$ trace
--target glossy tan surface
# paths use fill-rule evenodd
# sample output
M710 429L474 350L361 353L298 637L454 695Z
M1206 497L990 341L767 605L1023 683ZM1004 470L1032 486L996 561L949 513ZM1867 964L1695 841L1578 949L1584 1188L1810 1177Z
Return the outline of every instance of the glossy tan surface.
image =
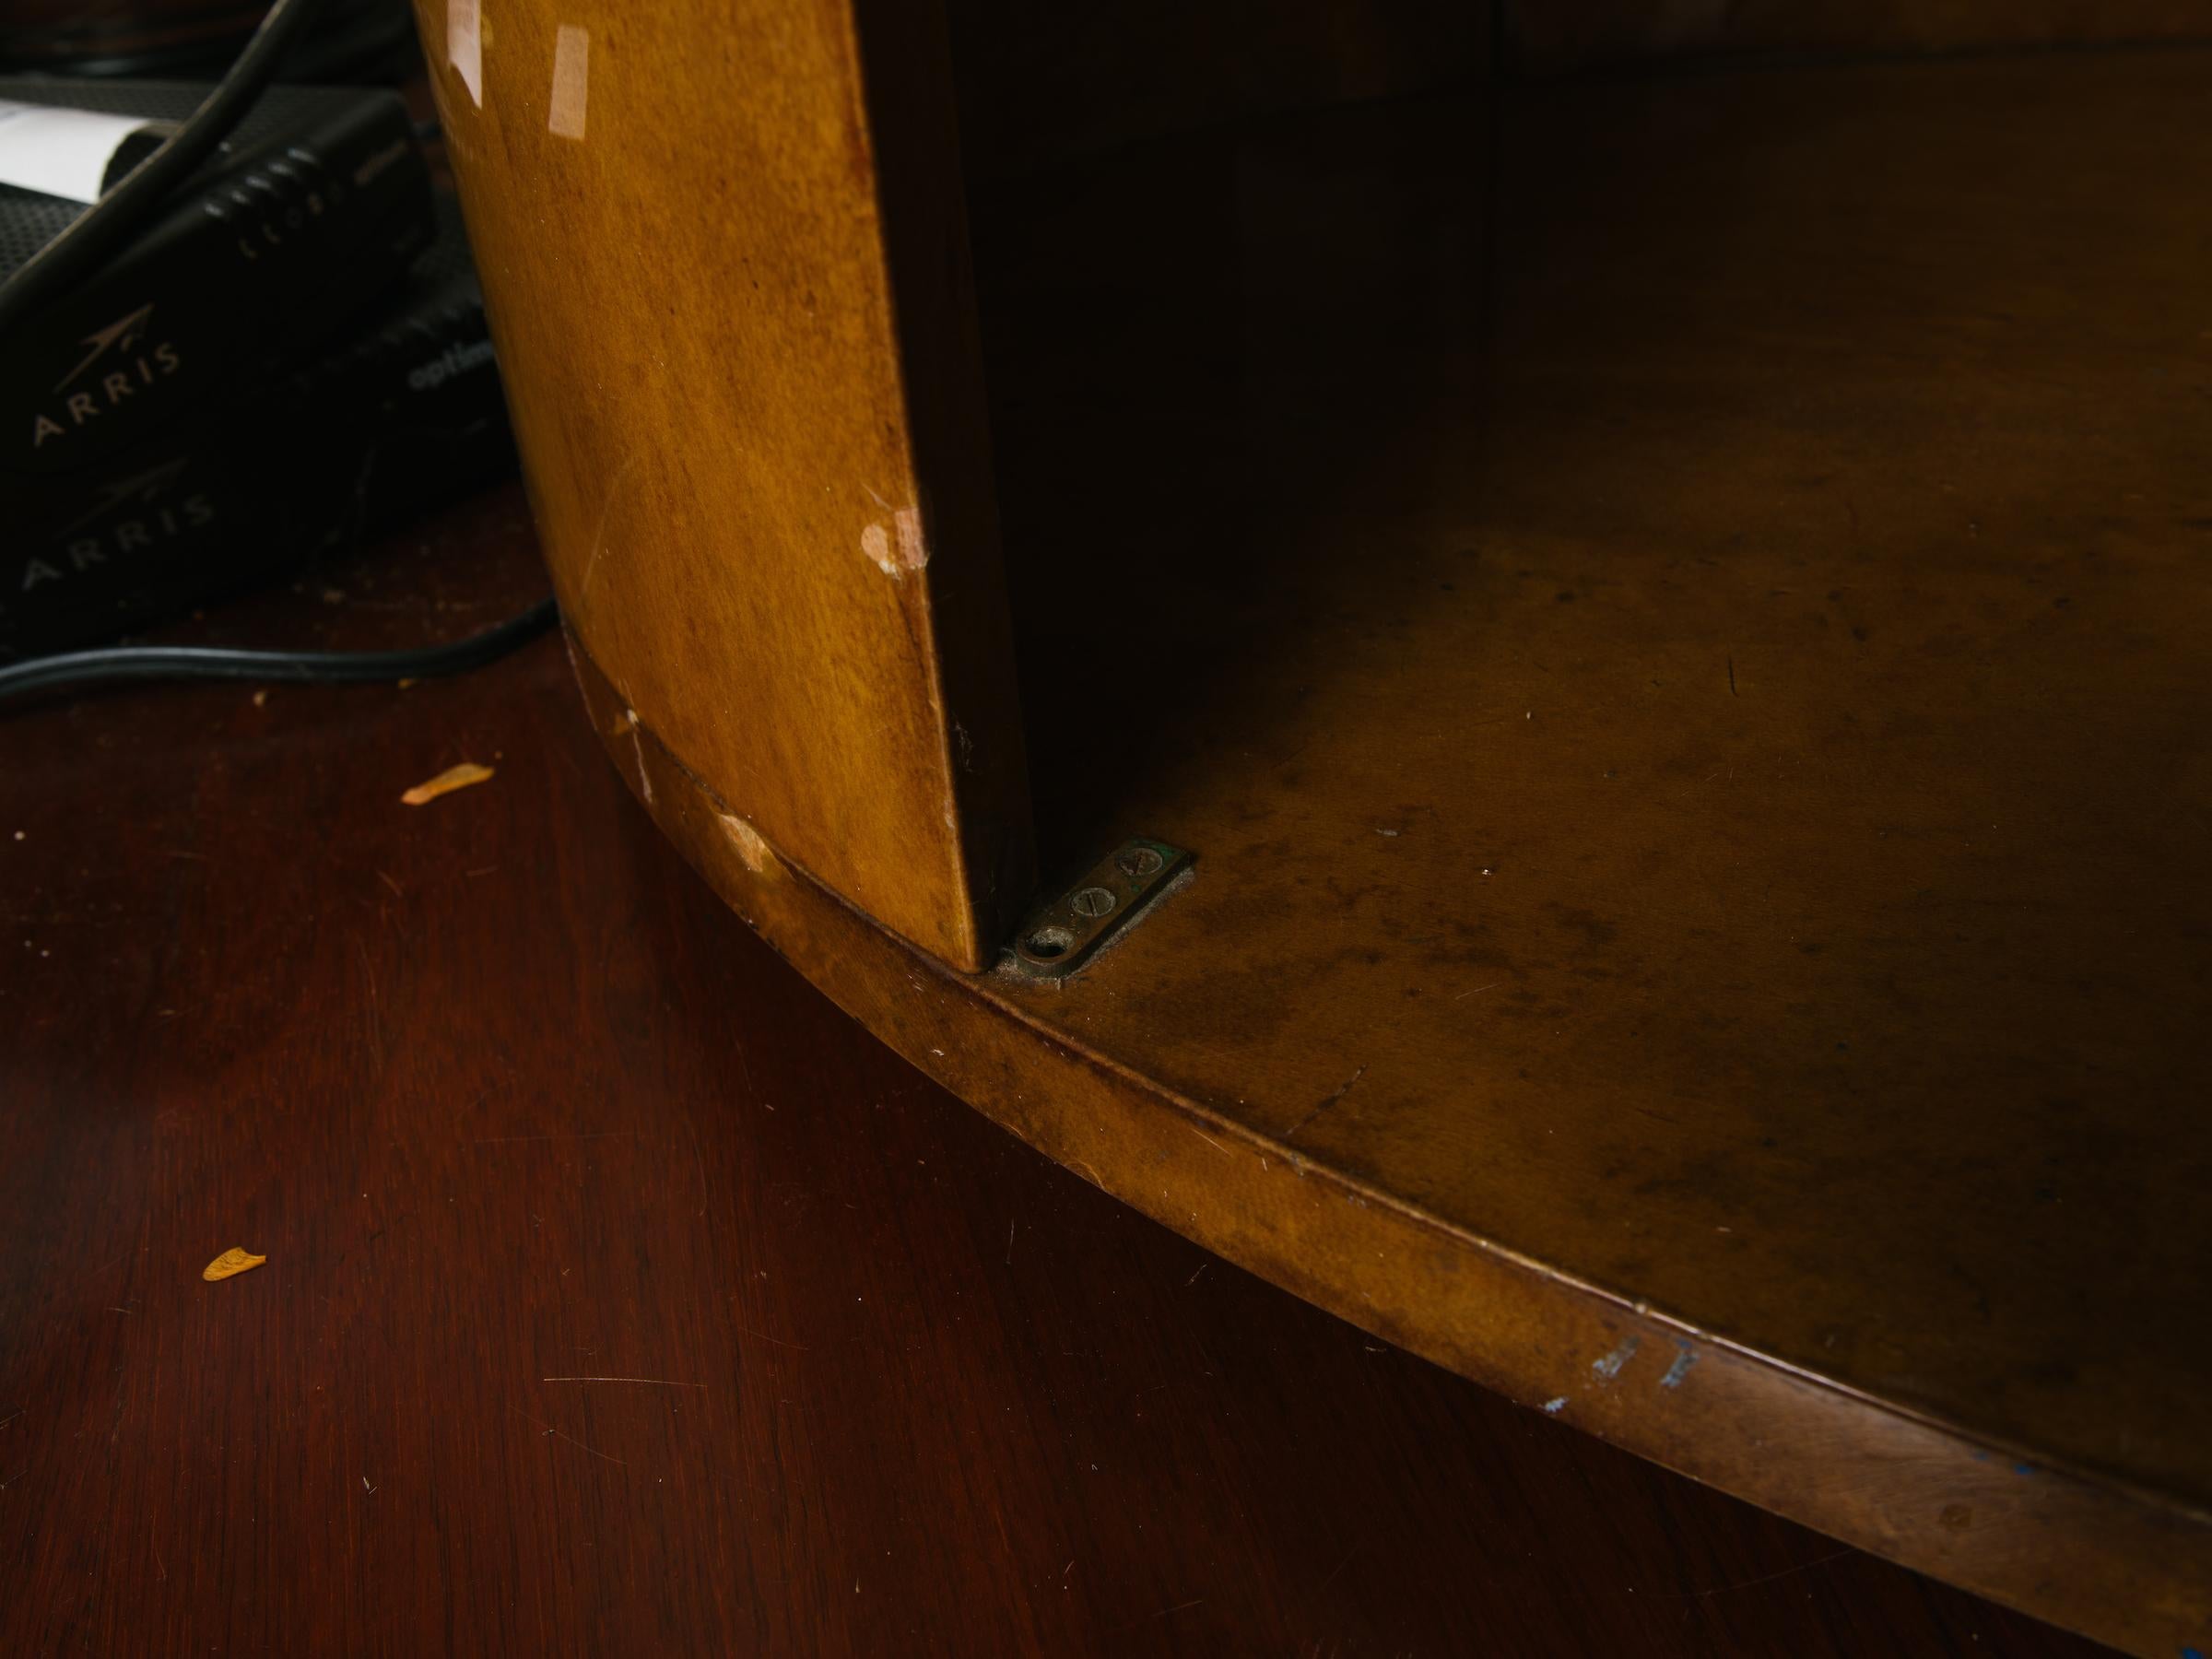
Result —
M630 710L677 742L736 807L893 928L952 961L976 964L1031 885L1026 793L976 388L947 76L926 68L926 7L881 7L871 41L907 71L870 101L853 22L842 6L494 6L479 36L480 85L467 85L443 0L425 0L418 16L539 521L565 614L606 663ZM893 265L910 270L893 308Z
M1133 829L1197 849L1197 879L1074 984L1057 993L930 971L739 836L657 746L632 746L660 821L772 940L908 1055L1079 1172L1268 1276L1536 1406L1823 1527L2146 1653L2204 1642L2212 1616L2212 1350L2194 1308L2212 1246L2206 1096L2207 595L2196 575L2208 500L2198 200L2212 59L2187 53L1711 77L1516 95L1500 121L1495 264L1477 257L1484 120L1439 106L1343 115L1140 154L994 209L980 242L1013 578L1045 843L1055 865ZM1112 581L1154 598L1118 630L1071 626L1066 600ZM1128 482L1077 523L1050 510L1099 476Z

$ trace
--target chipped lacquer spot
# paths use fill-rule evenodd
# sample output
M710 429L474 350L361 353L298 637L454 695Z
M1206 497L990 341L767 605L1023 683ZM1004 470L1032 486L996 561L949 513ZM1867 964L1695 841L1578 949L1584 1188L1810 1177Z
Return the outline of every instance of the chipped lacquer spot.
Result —
M462 762L451 767L433 777L406 790L400 797L404 804L413 806L420 806L452 793L489 781L496 774L492 767L474 762Z
M234 1246L225 1251L204 1268L202 1277L208 1282L218 1282L249 1271L266 1263L266 1256L250 1253L241 1247Z

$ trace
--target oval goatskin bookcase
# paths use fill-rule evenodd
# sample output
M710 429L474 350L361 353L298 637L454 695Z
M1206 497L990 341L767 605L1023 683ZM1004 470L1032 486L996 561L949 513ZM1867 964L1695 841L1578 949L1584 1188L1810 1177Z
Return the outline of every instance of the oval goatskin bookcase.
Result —
M419 0L418 17L587 712L640 802L724 899L870 1031L1028 1143L1169 1226L1364 1327L1590 1432L1875 1551L2140 1653L2212 1649L2212 316L2204 308L2212 56L2175 42L2175 7L2113 7L2127 49L1911 55L1911 48L2083 44L2080 8L1959 5L1907 39L1875 7L1768 8L1690 72L1620 70L1658 34L1624 6L1109 6L1080 28L992 3ZM1068 974L1023 972L1007 947L1073 890L1127 836L1190 851L1190 870Z

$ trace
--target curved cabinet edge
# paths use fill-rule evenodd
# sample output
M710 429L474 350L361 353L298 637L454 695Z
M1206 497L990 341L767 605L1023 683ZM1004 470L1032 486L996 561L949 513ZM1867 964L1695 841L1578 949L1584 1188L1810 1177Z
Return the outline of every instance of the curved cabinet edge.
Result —
M2128 1489L2041 1466L1748 1351L1712 1340L1454 1230L1215 1117L1134 1071L1095 1054L996 993L993 976L961 973L861 913L784 858L636 720L571 631L570 648L592 721L618 771L656 824L724 900L813 984L911 1064L1034 1148L1162 1224L1291 1293L1509 1397L1661 1465L1897 1562L2129 1651L2169 1656L2205 1643L2212 1627L2212 1523Z

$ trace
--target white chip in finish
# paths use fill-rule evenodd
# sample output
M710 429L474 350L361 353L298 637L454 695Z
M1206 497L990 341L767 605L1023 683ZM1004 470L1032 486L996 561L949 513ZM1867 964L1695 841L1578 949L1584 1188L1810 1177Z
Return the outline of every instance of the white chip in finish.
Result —
M583 28L563 24L557 29L547 128L553 135L577 140L584 138L588 84L589 34Z
M448 56L477 106L482 107L482 53L480 0L448 0L447 10Z

